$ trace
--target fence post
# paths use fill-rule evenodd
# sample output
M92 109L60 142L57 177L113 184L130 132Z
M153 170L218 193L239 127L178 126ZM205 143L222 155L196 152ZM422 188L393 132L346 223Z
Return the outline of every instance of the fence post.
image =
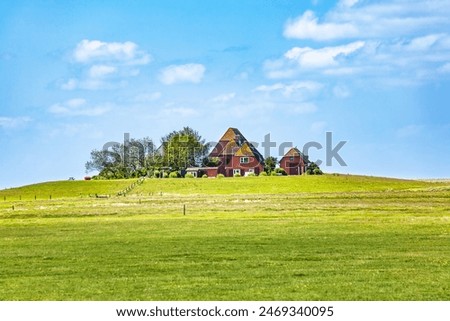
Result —
M186 215L186 206L187 205L183 204L183 215Z

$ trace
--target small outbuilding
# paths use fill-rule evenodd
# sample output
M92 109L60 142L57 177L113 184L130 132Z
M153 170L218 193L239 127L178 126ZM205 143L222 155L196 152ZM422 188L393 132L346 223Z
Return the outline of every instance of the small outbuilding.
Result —
M294 147L289 150L282 158L280 161L280 167L284 169L288 175L301 175L306 172L307 158L303 153L299 151L298 147Z

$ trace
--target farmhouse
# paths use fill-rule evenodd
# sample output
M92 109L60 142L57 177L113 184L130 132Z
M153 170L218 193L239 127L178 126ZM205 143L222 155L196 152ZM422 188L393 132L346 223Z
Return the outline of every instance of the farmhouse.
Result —
M306 169L306 165L308 162L306 157L299 151L297 147L292 148L284 155L280 161L280 167L284 169L288 175L301 175L305 173Z
M244 136L237 128L229 128L224 134L211 152L208 157L212 166L203 168L209 178L222 174L227 177L231 177L237 174L242 176L246 176L252 173L257 175L263 171L264 167L264 158L259 152Z

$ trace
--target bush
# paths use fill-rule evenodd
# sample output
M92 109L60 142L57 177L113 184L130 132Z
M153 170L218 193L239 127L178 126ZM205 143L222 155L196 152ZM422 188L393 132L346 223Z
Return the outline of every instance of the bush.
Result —
M241 177L241 174L237 173L232 176L234 177Z
M320 169L318 165L313 162L311 162L307 168L306 170L306 174L311 175L322 175L323 173Z
M166 172L164 172L162 177L164 178L168 178L169 176L170 175Z
M272 176L277 176L278 175L275 171L271 172L270 176L271 175Z
M276 168L275 171L275 173L283 175L287 175L286 171L282 168Z
M268 174L264 171L260 173L259 176L268 176Z
M169 178L179 178L180 176L180 174L176 171L174 171L169 174Z
M203 178L208 178L208 175L207 174L203 174L202 177Z
M247 177L254 177L257 175L254 173L249 173L248 172Z
M316 168L313 170L313 174L316 175L321 175L324 173L319 169L321 168Z
M153 172L153 177L158 178L160 177L160 171L156 170Z
M223 178L226 177L222 174L219 174L218 173L217 178L221 179L219 178Z
M186 173L184 177L187 178L195 178L195 176L193 174L189 173L187 173L187 175Z

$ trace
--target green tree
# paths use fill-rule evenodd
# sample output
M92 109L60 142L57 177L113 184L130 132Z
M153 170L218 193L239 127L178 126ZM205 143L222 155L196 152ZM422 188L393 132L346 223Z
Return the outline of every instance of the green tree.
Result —
M109 179L137 177L146 175L148 166L145 161L150 160L148 156L154 154L155 146L150 138L147 137L142 139L137 139L125 140L124 144L115 143L101 150L91 150L91 159L85 164L86 172L97 171L99 172L98 176Z
M162 154L162 158L164 166L170 167L174 170L179 170L187 167L200 165L208 152L209 146L205 141L198 133L198 132L189 127L184 127L182 130L174 131L167 135L161 138L162 147L163 149Z
M316 163L312 162L311 162L306 169L306 174L311 175L322 175L323 173L322 171Z
M264 161L264 171L268 173L269 174L274 170L278 162L277 158L276 157L268 156Z
M186 127L181 130L173 132L161 138L162 146L157 149L152 140L147 137L140 139L129 139L126 135L124 143L120 144L118 143L112 144L102 150L95 150L91 151L91 158L85 165L87 173L95 170L99 172L98 176L109 179L138 177L148 175L152 176L166 167L170 167L173 172L191 166L199 166L208 152L209 146L196 131L189 127Z
M96 170L100 172L100 173L104 171L105 173L110 172L112 173L116 171L116 168L120 167L122 162L121 150L121 146L118 144L111 146L111 149L97 150L95 149L91 151L91 160L85 163L86 172L90 172Z

